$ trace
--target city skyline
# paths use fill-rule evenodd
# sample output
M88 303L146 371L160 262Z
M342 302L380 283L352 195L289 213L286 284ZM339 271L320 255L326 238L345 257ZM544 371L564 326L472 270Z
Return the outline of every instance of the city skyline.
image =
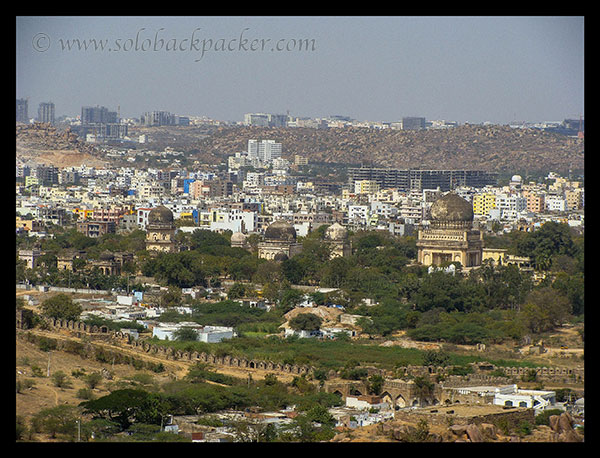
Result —
M337 114L360 120L391 122L410 116L465 122L506 124L516 121L541 122L577 118L584 115L584 17L249 17L16 17L16 97L29 99L29 118L41 102L54 102L57 117L79 115L83 106L103 106L119 112L122 118L139 118L144 112L164 110L178 115L201 116L227 121L241 122L245 113L263 112L305 117L325 117Z

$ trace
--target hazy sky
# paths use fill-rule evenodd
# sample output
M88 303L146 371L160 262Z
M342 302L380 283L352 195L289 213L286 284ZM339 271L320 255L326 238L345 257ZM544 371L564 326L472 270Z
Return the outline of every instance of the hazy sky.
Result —
M289 113L294 116L323 117L339 113L359 120L396 121L407 115L463 122L560 121L581 116L584 109L584 17L378 17L374 16L326 17L60 17L16 17L16 98L29 98L29 117L35 116L39 102L54 101L57 115L79 116L82 106L97 105L120 111L122 117L139 117L144 111L163 110L182 115L195 115L240 122L246 112ZM77 49L76 38L83 48Z

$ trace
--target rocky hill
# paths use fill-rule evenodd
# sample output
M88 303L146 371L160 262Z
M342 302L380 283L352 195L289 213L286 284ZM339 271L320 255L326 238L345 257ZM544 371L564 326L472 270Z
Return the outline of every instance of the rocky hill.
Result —
M32 124L16 124L16 155L20 160L60 167L77 166L85 163L90 166L101 166L106 163L100 156L99 152L91 145L80 140L78 136L69 129L62 131L49 124L41 123Z
M473 169L511 173L526 172L569 171L582 172L584 167L584 139L532 129L516 129L505 126L462 125L451 129L413 131L368 129L364 128L333 128L329 129L297 128L223 127L169 127L131 128L131 136L143 133L148 135L149 141L142 148L161 150L168 146L187 153L191 158L207 164L219 164L235 153L246 150L248 139L271 139L282 143L283 157L293 160L295 154L307 157L312 162L355 164L363 163L381 167L435 169ZM17 125L17 156L37 162L44 162L61 167L85 163L100 166L108 161L95 147L82 141L70 130L62 131L45 124Z
M323 129L301 128L262 128L252 127L220 128L193 146L200 156L216 155L224 157L246 149L248 139L271 139L282 143L283 156L292 159L295 154L306 156L311 161L318 162L358 164L362 162L384 167L402 168L453 169L467 168L502 172L519 170L538 171L551 170L559 172L584 169L584 140L533 129L516 129L505 126L492 125L488 126L463 125L452 129L413 131L367 129L363 128L341 128Z

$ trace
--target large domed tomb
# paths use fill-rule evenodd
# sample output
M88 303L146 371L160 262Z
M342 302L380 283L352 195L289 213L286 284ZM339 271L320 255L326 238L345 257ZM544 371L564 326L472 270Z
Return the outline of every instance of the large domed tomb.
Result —
M458 229L467 228L471 228L474 216L472 204L454 193L448 193L434 202L431 206L430 211L431 218L430 223L432 228L446 228L450 229L454 228Z
M352 251L351 245L348 239L348 230L340 224L336 222L327 228L325 232L325 242L330 246L330 259L337 257L346 257L351 255Z
M174 221L173 214L171 210L164 206L159 206L152 209L148 214L148 222L147 226L155 226L153 227L162 226L172 226Z
M296 231L292 225L286 221L280 219L269 225L265 231L263 240L258 245L258 254L259 258L278 261L290 258L302 251L302 245L297 242L297 235Z
M436 200L430 207L430 225L426 228L421 228L418 232L417 246L418 250L417 261L426 266L434 265L439 266L446 263L458 262L465 268L475 267L481 265L483 251L483 239L479 230L473 228L473 213L472 204L455 193L451 192Z
M148 222L146 226L146 248L148 251L161 252L176 252L174 237L176 230L174 223L173 212L165 206L158 206L150 211L148 215Z

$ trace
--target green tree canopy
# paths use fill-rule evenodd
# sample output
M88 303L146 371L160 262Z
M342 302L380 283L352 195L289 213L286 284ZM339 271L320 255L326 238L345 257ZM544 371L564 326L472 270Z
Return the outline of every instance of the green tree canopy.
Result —
M160 395L137 389L124 389L114 391L110 394L94 400L85 401L80 404L84 409L85 413L94 415L97 418L102 418L119 424L122 430L126 429L134 422L154 424L160 424L162 418L167 412L167 403L162 399Z
M57 319L72 320L77 320L82 312L81 306L73 302L70 296L63 293L59 293L43 301L41 307L44 314L49 317Z
M314 314L310 313L302 313L293 318L289 321L289 325L292 329L296 330L315 331L319 329L322 323L322 319L318 316Z

